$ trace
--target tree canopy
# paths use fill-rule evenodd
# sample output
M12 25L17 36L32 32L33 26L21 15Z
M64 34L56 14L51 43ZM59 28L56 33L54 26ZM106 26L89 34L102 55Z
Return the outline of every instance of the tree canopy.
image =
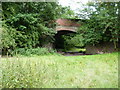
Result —
M32 48L45 46L43 45L54 41L54 34L56 33L54 29L56 24L54 21L58 18L61 17L62 14L65 13L62 6L60 4L59 6L57 2L2 2L3 19L2 20L3 26L2 41L2 45L3 53L5 53L9 51L13 50L16 48Z
M85 46L86 44L90 44L94 45L98 43L107 42L113 42L116 49L117 48L119 38L118 34L120 30L119 25L119 21L118 17L120 17L120 2L100 2L102 3L96 2L89 2L86 6L82 11L83 14L80 13L77 17L75 13L69 8L71 7L63 7L56 2L2 2L2 27L2 40L1 47L2 45L3 54L9 53L17 48L31 48L42 47L46 44L54 42L55 28L56 24L55 21L57 18L62 18L77 19L81 17L84 19L84 22L80 22L81 25L78 30L76 34L69 37L70 36L64 36L64 38L66 46L70 45L73 46ZM68 41L71 40L71 42Z
M119 36L118 38L118 34L119 31L118 26L118 22L119 24L118 17L118 7L119 3L117 2L105 2L99 3L97 2L95 3L90 2L86 5L88 5L88 8L85 8L83 11L88 13L88 19L86 19L86 22L79 28L78 33L84 37L85 44L95 44L106 41L107 42L114 42L115 48L117 45ZM92 12L88 11L91 10L92 10ZM95 10L92 9L95 8Z
M86 6L82 11L81 9L79 13L78 11L78 16L80 19L79 23L81 24L81 25L78 30L76 35L75 33L75 35L71 37L72 36L66 36L64 37L65 41L65 45L68 47L69 45L70 47L77 46L82 47L86 45L94 45L105 42L113 42L114 46L114 48L118 48L118 44L119 36L118 34L120 30L119 26L119 22L120 23L118 18L120 9L119 8L120 3L118 2L88 2ZM83 19L84 21L84 22L82 21Z

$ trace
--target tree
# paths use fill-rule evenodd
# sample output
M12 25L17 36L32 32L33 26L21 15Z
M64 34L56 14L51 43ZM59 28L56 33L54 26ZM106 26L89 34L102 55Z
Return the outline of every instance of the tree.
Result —
M61 10L62 8L61 12L62 12L61 18L62 18L75 19L76 17L74 11L69 8L71 7L62 7Z
M98 43L106 41L109 42L113 42L115 47L116 48L117 48L118 38L118 30L119 32L117 24L118 22L117 18L118 14L118 2L104 2L100 3L96 2L97 3L88 3L88 5L89 9L92 8L96 9L95 10L89 13L88 14L88 19L86 19L86 23L85 23L80 27L78 31L80 35L82 35L85 39L85 44L92 44L94 45ZM85 12L89 10L87 9L88 8L84 8L87 10L84 10Z
M53 2L17 2L2 2L3 15L3 19L2 21L4 22L3 29L2 45L2 50L6 53L10 50L14 50L17 48L32 48L41 47L45 45L43 44L49 43L54 41L54 36L55 32L54 28L55 26L55 22L51 23L51 21L53 21L61 15L61 14L59 15L60 12L62 7L57 4L59 3ZM8 37L10 38L5 38Z

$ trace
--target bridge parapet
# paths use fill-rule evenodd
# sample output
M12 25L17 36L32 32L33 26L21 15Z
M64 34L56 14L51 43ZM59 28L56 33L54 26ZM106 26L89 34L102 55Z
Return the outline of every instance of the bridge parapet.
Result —
M56 27L56 31L68 31L77 32L77 30L80 25L81 24L76 23L78 22L73 19L58 19L57 21L56 19L57 26Z

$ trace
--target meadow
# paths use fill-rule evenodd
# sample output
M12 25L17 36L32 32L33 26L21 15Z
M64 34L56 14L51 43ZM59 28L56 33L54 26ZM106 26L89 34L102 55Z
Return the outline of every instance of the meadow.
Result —
M30 57L26 56L20 56L5 58L1 58L1 65L0 65L2 72L2 79L0 84L0 88L118 88L118 53L111 53L106 54L94 55L72 56L64 56L56 54L54 55L31 56Z

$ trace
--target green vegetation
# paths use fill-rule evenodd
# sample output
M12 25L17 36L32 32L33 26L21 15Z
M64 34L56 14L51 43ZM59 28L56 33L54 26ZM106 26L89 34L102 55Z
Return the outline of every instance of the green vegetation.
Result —
M83 56L69 56L67 57L59 55L53 55L29 57L20 57L2 58L1 60L2 62L0 66L1 66L2 72L2 84L0 88L118 88L118 53L112 53L110 54L93 55Z
M15 49L12 53L11 51L12 55L17 56L21 56L19 55L26 56L30 56L37 55L35 56L44 55L53 55L57 52L55 50L46 48L33 48L29 49L21 48L17 48L19 49Z
M54 43L55 39L54 37L56 33L55 30L56 24L55 19L61 18L78 19L82 15L75 17L75 12L71 10L70 7L63 7L56 2L2 2L2 28L0 33L2 37L0 45L2 48L2 55L10 55L14 57L10 57L4 56L1 60L0 67L2 71L2 76L0 84L0 88L118 88L118 53L111 53L98 55L70 56L63 56L54 52L57 52L50 46ZM101 42L113 42L115 48L117 48L118 38L119 40L118 33L120 30L119 24L120 24L117 16L119 16L120 8L119 9L120 3L115 2L101 3L96 2L94 3L89 2L83 11L84 16L88 18L82 18L80 23L81 25L76 34L63 35L62 38L64 41L64 45L63 51L81 52L85 52L84 48L86 44L91 44L95 45Z
M84 38L83 37L79 35L74 33L75 34L72 34L62 35L62 37L64 41L64 49L66 50L70 50L71 48L80 47L84 47L85 45L83 40Z
M102 3L96 2L89 2L83 10L80 11L84 14L78 14L79 18L81 18L81 22L80 20L79 22L81 25L77 31L77 33L76 34L66 35L63 36L64 44L64 49L67 50L76 46L80 47L84 47L86 45L94 45L105 42L112 42L114 44L114 48L117 49L118 47L118 43L119 37L118 33L120 32L119 25L119 20L118 14L119 16L118 9L119 11L118 5L119 7L120 3L116 2L100 2ZM78 18L78 17L76 18L77 20ZM94 7L94 11L93 9Z
M87 19L86 17L84 24L83 22L78 31L78 34L81 38L81 36L84 37L84 43L87 44L93 44L93 45L97 44L101 42L112 42L114 43L114 47L117 48L118 48L118 38L119 40L118 32L120 32L120 30L118 24L119 24L118 15L119 13L118 12L119 8L118 7L120 4L119 2L105 2L97 3L99 2L92 3L94 2L90 2L87 4L87 8L83 8L85 9L81 12L83 12L87 14ZM84 17L86 16L85 14ZM93 9L94 7L94 11Z
M44 47L48 44L54 43L55 39L54 37L56 33L55 30L56 24L55 20L59 18L76 19L81 19L81 22L78 23L82 24L78 30L76 35L64 36L64 49L67 50L74 47L83 47L87 44L91 44L93 45L104 42L113 42L116 50L118 47L118 41L119 37L118 36L118 32L120 31L119 26L119 22L118 18L119 14L120 11L119 6L120 3L116 2L103 2L101 3L97 2L91 3L93 2L89 2L83 10L80 12L84 13L82 14L81 15L79 11L77 16L75 16L76 14L69 8L71 7L63 7L56 2L2 2L2 13L3 11L2 18L3 16L2 23L2 37L0 45L2 48L2 54L5 55L11 55L13 51L19 48L31 49L32 48Z
M55 20L60 17L64 17L62 15L66 13L66 8L70 13L70 8L65 7L64 9L61 5L60 7L57 2L2 2L2 13L3 11L2 17L3 15L2 24L2 40L1 38L2 44L1 42L2 50L2 54L5 55L7 54L10 55L12 54L10 53L16 49L21 48L29 49L32 48L43 47L47 44L55 42L54 41L54 37L56 33L54 29L56 25L56 24Z
M83 48L70 48L70 49L66 51L71 52L85 52L87 50Z

